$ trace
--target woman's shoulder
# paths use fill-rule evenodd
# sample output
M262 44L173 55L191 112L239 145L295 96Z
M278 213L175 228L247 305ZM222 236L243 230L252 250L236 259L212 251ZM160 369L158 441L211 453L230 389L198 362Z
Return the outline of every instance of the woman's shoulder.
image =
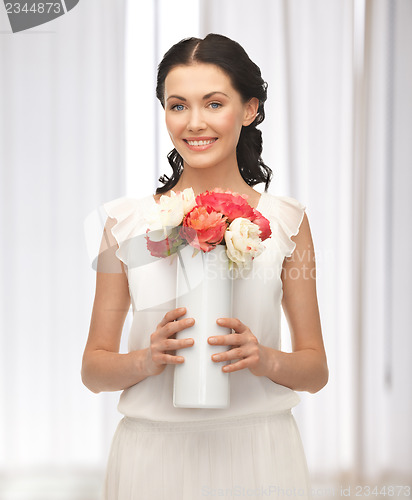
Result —
M305 205L294 197L283 195L276 195L265 190L262 194L266 202L265 206L274 214L280 216L278 215L286 214L290 212L306 210L306 205Z
M300 227L305 216L306 206L295 198L283 195L276 195L264 191L260 206L263 215L268 218L272 229L272 233L281 249L284 256L291 256L296 245L291 238L297 235Z
M108 223L112 232L118 241L125 241L136 235L140 234L144 229L147 221L146 220L147 213L153 208L155 202L152 194L138 197L124 196L113 199L103 204L104 210L109 219L115 219L115 222L108 219Z

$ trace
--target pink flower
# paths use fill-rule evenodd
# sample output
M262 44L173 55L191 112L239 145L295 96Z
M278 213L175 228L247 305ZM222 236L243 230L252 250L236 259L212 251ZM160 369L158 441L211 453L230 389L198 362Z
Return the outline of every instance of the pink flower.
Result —
M174 227L168 237L157 241L149 238L146 234L145 237L147 244L147 248L152 256L157 257L167 257L176 252L178 247L184 242L180 234L180 227ZM151 231L148 228L146 232L147 233Z
M186 216L183 221L182 233L189 243L189 244L198 249L207 252L211 250L222 241L227 227L227 219L222 213L218 213L209 207L199 206L195 206Z
M247 195L243 195L229 190L225 191L219 188L216 188L212 191L206 191L200 194L196 198L196 202L198 206L203 206L214 211L222 213L227 217L228 223L232 222L236 218L240 217L250 219L254 216L253 209L247 202Z

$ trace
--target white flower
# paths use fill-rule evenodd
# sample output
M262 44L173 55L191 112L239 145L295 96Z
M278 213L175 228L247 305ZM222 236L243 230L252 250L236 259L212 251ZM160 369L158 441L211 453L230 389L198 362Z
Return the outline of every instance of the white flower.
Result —
M173 227L180 225L185 215L196 205L194 192L192 188L188 188L181 192L175 192L172 190L169 195L162 195L151 212L146 215L146 220L151 231L163 229L163 233L165 237L169 235Z
M196 199L194 192L192 188L188 188L182 191L181 194L183 201L183 205L184 215L185 215L193 209L196 204L195 197Z
M225 233L225 238L227 249L227 256L241 268L249 269L251 267L253 258L254 258L261 254L265 247L263 245L259 236L261 231L258 225L253 223L249 220L241 217L238 217L232 221Z

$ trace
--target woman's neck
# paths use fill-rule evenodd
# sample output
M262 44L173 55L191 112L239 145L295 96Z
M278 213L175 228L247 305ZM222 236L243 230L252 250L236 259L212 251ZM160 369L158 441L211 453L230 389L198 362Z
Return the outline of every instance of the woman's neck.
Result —
M253 190L243 179L236 164L236 169L231 169L231 171L225 171L222 169L219 171L206 168L202 169L185 166L181 175L177 183L173 188L173 191L182 191L187 188L192 188L196 196L197 195L208 190L219 188L236 192L248 194Z

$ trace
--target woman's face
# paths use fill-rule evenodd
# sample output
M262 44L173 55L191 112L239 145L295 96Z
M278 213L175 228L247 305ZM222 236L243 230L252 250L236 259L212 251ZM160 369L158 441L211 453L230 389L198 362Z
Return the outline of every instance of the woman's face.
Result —
M229 164L236 161L236 148L242 127L252 123L256 115L258 104L258 98L253 98L247 103L243 103L240 94L234 89L228 76L218 66L211 64L196 63L196 64L175 67L169 72L165 80L165 109L166 125L173 144L187 165L196 168L203 168L223 164Z

